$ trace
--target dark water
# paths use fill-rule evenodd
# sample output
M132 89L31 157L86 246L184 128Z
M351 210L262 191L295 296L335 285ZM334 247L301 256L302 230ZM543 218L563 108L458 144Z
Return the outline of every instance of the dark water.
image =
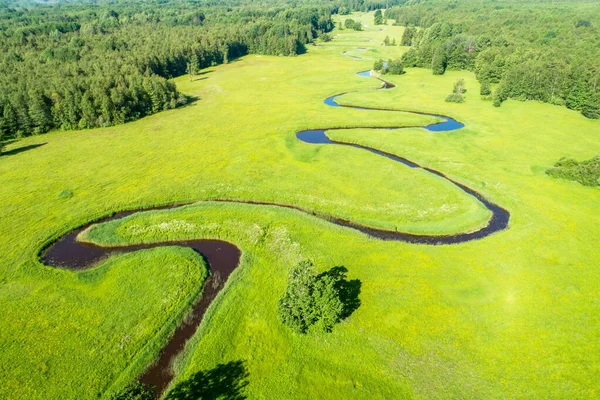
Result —
M442 236L438 235L417 235L401 232L383 230L362 226L346 220L332 219L333 223L355 229L379 239L404 241L409 243L437 245L446 244L455 244L483 238L508 227L510 216L508 211L486 199L479 193L468 187L449 178L441 172L429 168L425 168L407 159L366 146L336 141L331 140L326 134L327 129L317 129L297 132L296 137L303 142L311 144L328 145L342 145L362 149L386 158L403 164L411 168L420 168L445 179L479 201L491 212L492 216L485 227L473 232ZM441 118L443 121L420 127L433 132L446 132L463 128L464 124L448 116L412 111L342 105L338 104L334 99L347 93L341 93L325 99L325 104L335 107L343 107L361 110L373 110L394 112L405 112ZM405 129L409 127L374 127L364 126L359 128L397 130ZM374 78L383 82L381 89L391 89L395 85L378 78ZM357 74L364 77L371 77L370 71L362 71ZM336 128L328 130L339 130Z
M192 240L110 247L104 247L77 242L76 236L90 225L73 230L51 245L40 254L40 258L46 265L75 270L90 268L98 262L115 254L165 246L177 246L190 247L202 255L209 265L210 275L199 298L194 304L190 313L176 329L174 333L160 353L157 360L143 373L139 380L147 385L155 387L155 392L158 397L173 379L170 366L175 357L182 351L187 340L193 336L211 302L223 287L231 273L239 264L241 252L234 244L218 240ZM218 201L276 206L294 209L326 220L338 225L357 230L376 238L386 240L397 240L410 243L435 245L460 243L482 238L507 228L510 216L508 211L484 198L481 194L451 179L440 172L429 168L425 168L409 160L372 148L356 144L333 141L326 136L326 129L302 130L296 135L299 140L308 144L348 146L361 149L413 168L420 168L449 181L469 195L474 197L492 212L492 217L486 227L474 232L443 236L429 235L415 235L407 233L377 229L364 226L346 220L320 215L293 205L263 202L241 201L222 199ZM405 111L418 114L437 116L444 121L421 127L432 131L449 131L462 128L463 124L449 117L410 111ZM123 212L96 222L102 222L120 219L137 212L178 207L185 204L177 204L169 206ZM325 104L334 107L342 107L334 101L342 93L325 99ZM342 106L362 110L380 110L393 112L398 110L348 106ZM394 85L380 79L383 83L381 89L392 89ZM397 130L407 128L394 126L375 129ZM368 70L358 74L367 77L371 75Z
M239 264L241 253L239 249L231 243L219 240L189 240L111 247L103 247L82 243L76 240L77 235L90 225L86 225L69 233L43 251L40 258L44 264L73 270L82 270L92 267L96 263L113 255L132 252L140 250L168 246L190 247L201 254L209 266L210 274L204 285L201 295L193 304L191 310L184 320L178 325L175 331L166 344L161 350L156 361L140 376L139 381L153 388L157 398L174 378L170 368L172 362L183 349L185 344L195 333L209 305L223 287L229 276ZM116 214L99 222L121 219L138 211L129 211ZM170 207L159 207L155 209L172 208Z

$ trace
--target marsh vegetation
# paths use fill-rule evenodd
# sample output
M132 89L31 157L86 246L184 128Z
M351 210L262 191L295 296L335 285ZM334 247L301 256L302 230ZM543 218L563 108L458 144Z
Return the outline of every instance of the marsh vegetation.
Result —
M376 2L348 2L322 12L318 6L260 10L227 2L168 11L170 2L144 5L116 4L129 10L103 16L108 4L69 3L26 7L61 7L64 16L44 26L44 13L1 5L2 71L18 71L1 95L28 110L30 77L40 77L37 89L51 99L52 131L42 135L10 132L4 126L5 148L0 160L0 302L1 308L0 397L4 399L82 399L141 392L130 385L153 363L200 293L208 274L206 259L188 247L164 246L99 258L84 271L43 265L38 258L41 250L77 227L119 211L190 202L174 209L151 210L100 223L80 235L82 240L102 248L205 239L223 240L240 247L241 260L169 371L175 376L164 397L173 399L210 398L362 399L409 398L595 398L598 391L598 326L600 278L593 266L598 265L600 189L568 181L592 182L600 146L600 123L581 112L595 109L593 56L597 51L597 10L587 2L482 3L470 0L451 3L429 0L418 4L391 1L380 25L373 26ZM140 64L156 51L150 74L127 68L123 72L171 85L194 102L122 124L96 124L80 130L77 111L70 127L55 118L64 108L54 107L71 81L80 83L113 100L99 71L70 68L89 59L82 52L78 61L38 58L47 47L69 47L73 36L88 41L86 24L98 24L97 40L115 41L115 50L88 49L102 71L134 56L118 46L140 49ZM476 241L438 246L382 240L312 215L327 216L381 229L427 235L447 235L478 230L490 220L490 210L446 179L359 148L310 144L297 140L296 132L314 127L344 127L325 132L330 140L361 145L438 171L511 211L509 228ZM308 259L316 266L306 277L312 296L289 296L291 300L305 299L309 317L301 320L308 333L299 334L282 322L278 304L289 288L288 272ZM379 60L403 60L404 75L386 75L395 90L377 90L381 82L355 75ZM297 57L280 57L289 37L313 40L329 17L336 28ZM422 129L443 119L414 113L355 109L362 107L408 110L451 117L465 124L461 130L445 131ZM224 43L256 32L256 49L222 60ZM209 43L208 52L219 58L188 75L189 48L200 50ZM460 78L469 98L462 105L443 101ZM331 107L322 100L346 92L334 101L355 107ZM338 29L348 17L362 29ZM380 46L386 38L403 38L399 46ZM245 202L290 204L309 211ZM63 33L55 23L78 27ZM491 106L489 90L502 107ZM69 15L84 6L83 17ZM374 129L389 127L412 127L400 130ZM44 27L28 33L28 25ZM439 74L432 73L434 55ZM19 96L20 81L28 87Z

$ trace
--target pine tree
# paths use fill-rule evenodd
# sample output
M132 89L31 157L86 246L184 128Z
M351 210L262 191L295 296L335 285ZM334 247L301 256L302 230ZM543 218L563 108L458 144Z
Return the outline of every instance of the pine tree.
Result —
M229 62L229 47L226 43L222 48L221 51L223 58L223 63L226 64Z
M411 46L412 44L413 39L415 31L415 29L410 27L406 27L404 31L401 40L401 45L404 46Z
M50 108L49 101L40 90L32 89L29 93L29 107L28 112L33 125L33 134L39 134L44 133L49 130L51 123Z
M440 75L444 74L446 67L446 58L443 46L438 46L435 51L434 56L433 54L432 64L431 68L434 75Z
M5 136L14 136L17 131L17 116L11 104L8 101L4 106L3 112L4 128Z
M193 51L187 66L190 81L194 80L193 79L193 76L197 74L197 71L199 63L198 57L195 51Z
M486 80L485 80L481 82L480 89L480 95L485 96L489 96L492 92L490 82Z
M383 18L382 13L380 9L377 9L374 15L374 25L381 25L383 22Z

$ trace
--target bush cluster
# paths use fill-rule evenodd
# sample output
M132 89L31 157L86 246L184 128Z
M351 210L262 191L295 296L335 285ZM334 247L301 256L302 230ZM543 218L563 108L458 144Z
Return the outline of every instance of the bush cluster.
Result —
M450 93L445 99L446 102L461 103L465 102L464 101L464 99L463 95L456 93Z
M579 162L573 159L563 157L558 161L555 164L553 168L549 168L546 172L549 176L571 180L586 186L600 186L600 155L599 155L589 160Z
M464 99L463 95L466 91L464 79L460 78L455 81L453 89L453 92L446 97L445 101L448 102L459 103L463 103Z
M297 333L307 333L308 331L323 332L331 331L335 323L339 322L343 314L344 308L336 282L335 278L329 274L316 275L312 262L303 261L292 268L289 273L287 289L285 293L278 303L278 316L282 323L288 326Z
M380 59L374 62L373 69L378 72L382 74L400 75L405 73L403 64L400 59L394 60L390 59L386 62Z
M346 19L344 23L345 28L349 29L353 29L357 31L361 31L362 29L362 24L358 21L353 21L355 20L348 18L350 19Z

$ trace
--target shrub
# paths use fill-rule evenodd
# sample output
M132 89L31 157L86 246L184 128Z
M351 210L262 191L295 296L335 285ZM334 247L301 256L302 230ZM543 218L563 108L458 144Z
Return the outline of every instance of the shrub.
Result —
M464 97L460 94L456 93L452 93L448 95L445 100L447 102L459 103L463 103L464 101Z
M571 180L586 186L600 186L600 154L592 159L580 162L573 159L562 158L555 163L553 168L549 168L546 172L549 176Z
M466 92L465 83L463 78L460 78L456 80L454 84L453 93L459 94L461 95L465 93Z
M484 96L488 96L491 95L492 91L491 89L491 85L489 81L482 81L480 87L480 95Z
M383 60L379 59L380 60L376 60L374 63L373 69L376 71L381 71L384 67L384 65Z
M62 199L67 199L73 197L73 191L69 189L65 189L58 193L58 197Z
M341 320L344 309L336 280L331 274L315 275L313 263L304 260L290 269L286 291L278 304L278 316L282 323L288 326L297 333L305 333L309 331L326 332L331 331L335 323Z
M583 110L582 111L582 115L583 115L588 118L593 119L600 119L600 111L599 109L587 108Z
M324 42L329 42L333 39L332 38L329 34L325 33L324 33L320 35L321 40Z
M389 60L388 62L387 69L387 73L394 75L400 75L404 73L404 67L400 59L395 59L397 60Z
M375 11L374 18L374 25L379 25L383 24L383 15L380 9L379 9Z
M349 18L345 20L344 24L347 29L353 29L358 31L362 30L362 26L360 22L359 21L355 21L352 19Z

